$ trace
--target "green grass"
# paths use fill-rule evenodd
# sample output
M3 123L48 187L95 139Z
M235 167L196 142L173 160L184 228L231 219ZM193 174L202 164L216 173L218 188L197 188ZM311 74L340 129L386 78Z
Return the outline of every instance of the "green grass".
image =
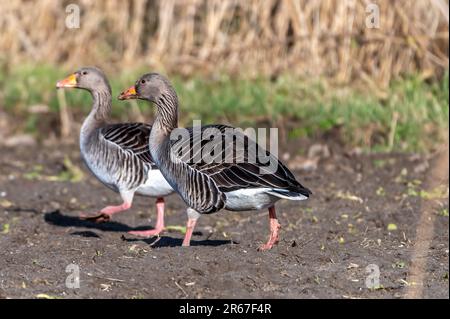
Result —
M334 87L327 85L325 81L304 80L283 76L272 82L265 79L248 80L240 79L233 79L223 76L213 80L199 77L188 79L183 79L176 76L171 77L181 101L180 119L183 126L191 125L193 119L201 119L204 124L221 122L241 127L256 126L266 126L279 127L285 130L289 138L319 138L326 133L339 131L340 137L350 145L357 146L376 151L428 151L443 141L448 129L449 103L449 78L448 71L440 82L427 83L414 76L394 82L381 99L374 93L350 87ZM42 115L31 114L26 110L31 106L37 104L47 104L56 115L59 107L55 87L56 81L66 76L69 72L50 66L24 66L0 75L0 96L3 96L3 106L6 111L23 120L23 130L33 131ZM91 103L89 93L79 90L66 90L65 95L69 106L80 120L89 111ZM146 68L110 76L114 98L121 91L135 82L139 75L146 72ZM113 116L116 120L127 121L129 112L129 102L122 102L113 98ZM154 109L144 102L138 102L139 108L145 117L151 119ZM399 115L394 131L393 118L394 112ZM393 144L389 146L389 137L393 132Z

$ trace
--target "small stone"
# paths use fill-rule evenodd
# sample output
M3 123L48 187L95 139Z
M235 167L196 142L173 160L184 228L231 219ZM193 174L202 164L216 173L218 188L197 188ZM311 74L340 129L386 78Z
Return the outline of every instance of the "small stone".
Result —
M352 269L359 268L359 265L354 263L350 263L348 267L346 268L348 269Z
M299 156L297 156L294 160L290 161L289 166L294 170L313 171L317 169L318 165L319 158L313 158L309 159Z
M25 146L32 146L36 145L36 141L31 135L25 134L19 134L21 135L16 135L9 138L5 140L3 144L8 147Z
M308 153L308 158L317 158L315 157L322 158L329 158L330 156L330 151L328 146L323 144L314 144L309 148Z
M418 174L423 173L428 170L429 166L429 162L427 161L425 161L421 163L414 167L414 173Z

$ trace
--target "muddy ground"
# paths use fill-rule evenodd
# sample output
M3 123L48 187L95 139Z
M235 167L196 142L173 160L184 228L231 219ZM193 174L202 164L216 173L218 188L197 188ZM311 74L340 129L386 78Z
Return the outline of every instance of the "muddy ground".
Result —
M193 238L193 247L181 247L183 233L175 229L165 232L161 238L144 240L126 234L129 230L147 228L155 222L154 199L137 197L131 210L115 216L111 222L100 224L78 220L78 214L82 212L92 213L106 205L120 203L120 197L97 182L85 169L80 160L76 145L70 146L1 148L0 157L0 297L7 298L279 298L403 298L416 283L410 281L411 257L415 250L417 230L426 202L434 202L428 218L431 223L431 242L426 251L415 255L426 260L423 271L424 283L420 290L420 298L448 298L449 245L448 180L440 181L440 186L430 182L436 159L408 154L384 155L350 155L332 148L330 157L321 160L316 170L294 172L298 179L313 191L313 196L305 202L278 202L278 214L282 228L280 244L271 251L258 252L257 248L268 236L268 212L223 212L201 218ZM185 226L184 204L173 194L167 200L166 225ZM68 288L66 266L76 264L80 271L80 288ZM367 289L367 266L372 264L379 268L379 286L375 289ZM85 175L79 182L77 166Z

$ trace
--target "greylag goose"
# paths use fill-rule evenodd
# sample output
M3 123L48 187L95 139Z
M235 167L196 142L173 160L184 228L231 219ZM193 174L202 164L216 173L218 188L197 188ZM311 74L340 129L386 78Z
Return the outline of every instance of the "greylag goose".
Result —
M189 207L187 229L183 245L188 246L197 220L200 214L208 214L224 209L235 211L258 210L269 209L270 235L268 241L259 247L260 251L270 249L279 241L279 225L274 205L279 199L300 200L307 199L311 194L310 190L301 185L287 168L269 152L264 150L246 136L225 125L215 125L205 126L201 128L202 133L207 129L215 129L219 139L220 153L215 155L214 160L194 159L197 154L209 153L210 149L206 150L208 143L203 140L200 141L200 149L180 154L180 144L176 142L171 134L178 126L178 97L170 82L162 75L155 73L151 73L142 76L134 85L117 97L122 100L129 99L140 99L150 101L156 105L156 118L150 133L149 144L150 152L157 165L168 182L183 199ZM256 161L250 160L250 153L256 151L260 154L264 153L270 160L270 164L275 163L275 170L270 170L258 157ZM199 142L195 140L192 128L187 130L189 136L187 141L181 143L191 146ZM233 152L226 151L232 146ZM247 154L238 159L238 155ZM240 138L244 143L237 142ZM232 158L226 158L230 153ZM252 151L251 144L255 146Z
M173 190L154 163L148 147L151 125L139 123L131 123L109 124L108 119L110 114L112 101L110 85L105 75L100 69L93 67L84 67L56 84L56 88L77 88L89 91L93 99L92 110L82 125L80 133L80 148L83 161L94 176L109 188L119 193L123 201L122 205L114 206L108 206L100 210L98 215L85 218L99 222L109 220L113 214L127 210L132 206L133 196L137 194L156 198L157 218L155 228L151 230L129 232L136 235L152 236L160 233L164 228L164 197L171 194Z

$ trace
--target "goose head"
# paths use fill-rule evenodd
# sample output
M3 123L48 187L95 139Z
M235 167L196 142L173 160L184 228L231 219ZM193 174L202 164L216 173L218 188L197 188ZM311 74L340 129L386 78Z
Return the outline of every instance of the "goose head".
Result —
M154 103L158 105L161 99L170 99L175 102L176 98L176 94L174 89L167 78L160 74L156 73L149 73L140 77L133 86L126 90L121 93L118 98L120 100L137 99L146 100Z
M111 92L110 87L105 75L99 68L93 67L83 67L75 72L64 79L57 82L56 86L59 90L59 88L77 88L86 90L90 92L99 91L107 91Z

